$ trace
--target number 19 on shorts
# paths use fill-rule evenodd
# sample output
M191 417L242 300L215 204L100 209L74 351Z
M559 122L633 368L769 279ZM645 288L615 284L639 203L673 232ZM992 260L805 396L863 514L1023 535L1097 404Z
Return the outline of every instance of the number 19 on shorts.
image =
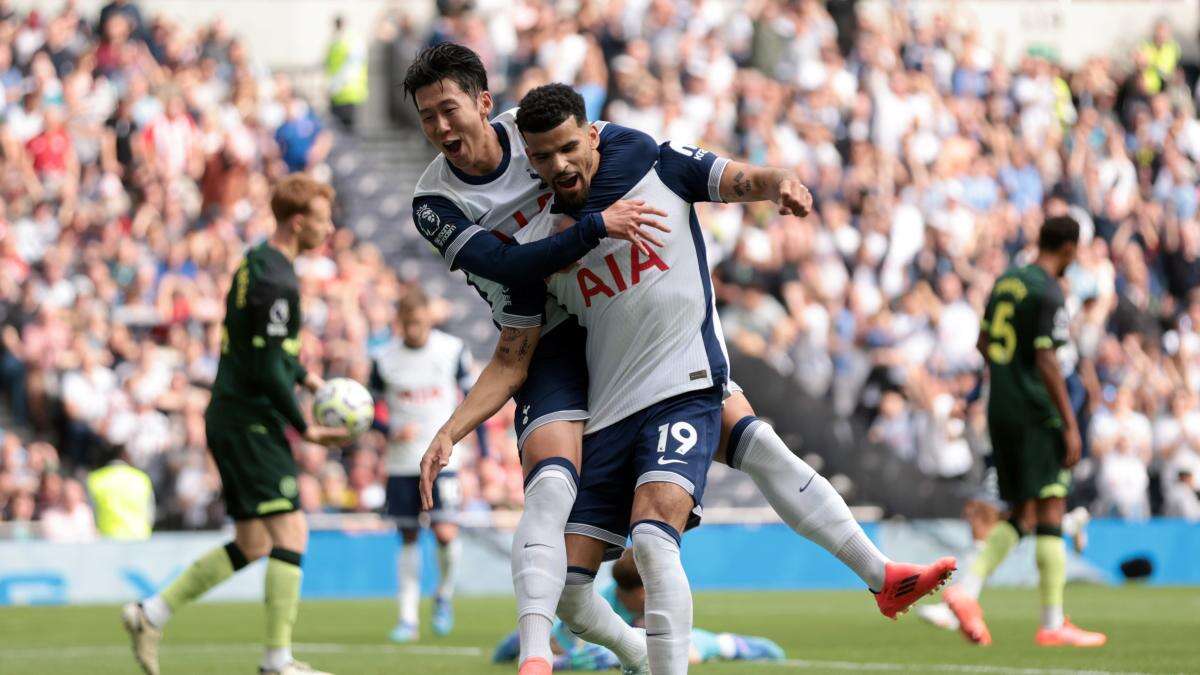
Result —
M660 456L658 460L658 465L677 464L686 464L686 459L668 458L669 451L681 458L696 445L698 437L695 427L687 422L677 422L658 426L659 434L657 452ZM673 439L675 446L673 450L669 448Z

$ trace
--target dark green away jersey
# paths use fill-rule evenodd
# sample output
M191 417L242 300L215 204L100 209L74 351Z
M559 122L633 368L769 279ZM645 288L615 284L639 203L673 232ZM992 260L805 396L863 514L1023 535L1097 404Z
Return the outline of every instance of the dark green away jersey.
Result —
M303 433L306 429L306 423L295 398L295 385L307 376L297 357L299 350L298 332L301 324L298 281L291 262L278 250L265 242L248 250L235 275L228 294L222 334L222 351L213 388L212 405L220 405L222 410L259 417L281 418Z
M1069 326L1061 287L1040 267L1031 263L1023 267L1010 269L999 278L990 296L981 327L988 337L987 356L990 378L989 416L1021 423L1037 423L1056 428L1063 422L1036 368L1035 353L1037 349L1056 349L1068 340Z

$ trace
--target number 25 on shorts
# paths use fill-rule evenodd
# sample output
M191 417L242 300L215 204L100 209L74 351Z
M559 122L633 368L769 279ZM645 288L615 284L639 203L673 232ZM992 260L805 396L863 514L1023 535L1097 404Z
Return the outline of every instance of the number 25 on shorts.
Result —
M670 423L659 426L659 436L657 451L661 456L658 460L658 465L677 464L687 464L685 459L667 459L669 437L678 443L677 447L673 451L676 455L683 456L696 445L698 437L696 430L693 425L687 422L677 422L672 424Z

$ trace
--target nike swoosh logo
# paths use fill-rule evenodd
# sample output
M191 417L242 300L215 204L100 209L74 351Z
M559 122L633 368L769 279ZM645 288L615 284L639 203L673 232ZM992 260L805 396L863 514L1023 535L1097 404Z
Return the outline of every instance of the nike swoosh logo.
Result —
M540 547L553 548L549 545L538 543L530 543L526 543L523 548L526 549L533 547Z
M669 633L665 631L661 632L657 632L653 633L649 632L646 633L646 637L657 637L669 635Z
M686 464L686 460L676 460L672 459L658 458L658 465L676 464L674 463L682 464Z
M816 475L815 471L803 487L799 488L800 493L804 492L807 488L812 482Z

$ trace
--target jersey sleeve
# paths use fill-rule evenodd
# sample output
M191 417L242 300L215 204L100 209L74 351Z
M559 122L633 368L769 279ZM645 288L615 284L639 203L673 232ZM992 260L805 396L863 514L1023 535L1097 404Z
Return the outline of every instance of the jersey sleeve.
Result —
M502 327L517 328L530 328L543 325L545 320L546 290L545 282L540 280L527 283L507 289L507 299L501 312L497 314L496 320Z
M677 146L668 141L659 146L659 159L656 169L663 182L674 192L688 202L720 202L720 183L723 172L729 160L705 149L689 146Z
M295 291L272 283L267 279L259 279L253 286L248 296L252 333L251 343L255 351L254 376L263 392L267 395L276 411L301 433L306 432L307 424L295 396L296 370L298 364L299 342L298 338L299 320L298 298Z
M487 231L476 224L448 199L436 196L422 196L415 199L413 205L413 220L422 236L434 246L452 269L461 269L509 287L527 283L530 278L544 278L575 262L595 247L607 234L600 214L590 214L566 230L536 241L525 243L507 242L493 236L476 236Z
M1037 328L1033 343L1034 349L1053 349L1067 342L1069 337L1069 325L1062 293L1056 288L1051 288L1044 293L1039 302L1037 320Z

